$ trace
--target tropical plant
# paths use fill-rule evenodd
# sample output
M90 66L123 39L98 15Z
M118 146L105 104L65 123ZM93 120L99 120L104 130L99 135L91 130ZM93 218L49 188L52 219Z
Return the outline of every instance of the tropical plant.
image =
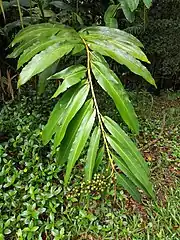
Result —
M118 3L116 4L111 4L107 9L104 16L104 21L106 25L107 26L116 28L118 26L118 22L116 18L117 13L119 9L123 9L122 10L126 18L130 23L134 22L135 18L135 12L137 8L140 4L140 1L138 0L117 0ZM146 8L150 8L151 4L152 4L152 0L143 0L143 4L144 3Z
M146 164L136 146L133 142L117 123L110 118L101 114L97 101L94 89L94 81L96 81L101 87L113 100L122 118L132 132L138 135L139 129L138 120L131 103L118 77L109 67L108 63L103 56L111 58L117 62L126 66L133 72L141 76L150 83L156 85L150 73L139 60L149 63L147 58L141 49L142 45L140 41L130 34L120 30L108 27L98 26L87 27L77 32L74 28L59 24L43 23L30 26L19 32L13 41L11 45L13 47L18 44L9 57L14 58L20 56L18 63L18 68L23 67L18 80L18 87L24 84L34 76L44 74L48 81L51 79L64 79L52 97L54 98L60 96L60 98L53 110L47 123L42 133L43 144L48 144L54 135L52 155L56 155L56 160L58 164L62 164L66 163L66 172L64 178L64 183L66 187L71 177L72 171L83 150L88 139L90 139L85 168L85 181L91 181L94 171L99 163L102 159L102 155L106 154L109 161L109 167L112 175L117 177L117 182L125 188L136 200L140 201L140 195L136 187L141 189L149 196L154 197L152 186L149 179L149 172ZM56 66L59 60L68 55L76 56L85 55L87 60L87 66L80 64L76 64L68 67L61 71L56 72ZM103 143L100 149L101 139Z

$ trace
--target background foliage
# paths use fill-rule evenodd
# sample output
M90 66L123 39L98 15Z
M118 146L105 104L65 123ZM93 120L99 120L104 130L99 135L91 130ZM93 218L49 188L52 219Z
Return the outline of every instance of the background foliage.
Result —
M161 2L154 0L152 6L149 11L143 6L143 1L139 1L139 5L135 13L134 21L132 23L128 22L123 13L122 9L118 8L115 18L120 29L124 29L140 38L145 46L145 50L148 55L148 57L152 63L149 69L156 80L160 88L170 88L179 89L179 25L179 1L165 0ZM110 3L109 0L104 1L98 0L95 3L89 0L81 1L70 0L72 1L32 1L32 7L31 9L28 1L20 1L21 6L21 10L23 14L23 21L24 25L34 23L52 21L56 20L74 27L78 29L83 26L89 26L95 23L100 25L104 23L104 15ZM0 35L1 57L1 70L6 77L6 68L10 63L10 66L15 68L16 64L9 60L4 60L7 53L5 50L13 37L21 27L21 23L19 19L19 14L17 4L15 1L3 1L3 3L6 18L6 22L4 22L2 13L0 16L1 20L0 22L1 28ZM127 70L113 64L113 67L120 75ZM132 74L128 79L130 82L134 82ZM117 5L120 1L112 1L110 2ZM41 8L44 12L45 16L43 18ZM137 77L135 82L138 82Z
M0 115L0 130L5 131L5 136L0 133L0 165L2 169L0 175L0 231L0 239L84 239L88 240L115 239L129 240L134 239L150 239L154 240L171 239L179 240L179 213L178 209L180 195L178 178L179 174L179 112L179 97L178 93L167 92L162 98L155 98L140 91L137 96L133 92L129 94L136 108L141 123L140 134L136 141L150 168L152 180L157 194L158 204L148 201L143 194L143 204L135 203L127 193L118 186L114 187L114 179L107 178L106 159L102 159L102 163L91 184L84 183L83 168L86 161L87 144L81 155L77 167L72 172L72 185L64 190L63 177L65 173L64 167L57 166L50 153L52 144L42 147L42 130L47 121L47 117L55 104L54 100L49 101L49 96L53 94L58 86L56 82L51 83L46 93L41 92L42 96L36 96L36 79L28 85L28 89L22 87L21 92L16 90L16 62L5 58L8 52L7 48L17 32L24 26L31 24L58 20L63 23L73 26L78 30L82 27L94 24L114 24L120 28L132 33L142 40L152 64L149 69L159 83L160 88L179 88L179 9L179 1L163 0L161 5L158 0L154 0L152 8L148 11L144 6L143 1L132 1L140 4L136 11L131 11L126 4L123 10L118 7L113 15L111 10L107 20L104 15L110 3L117 6L120 1L94 1L90 0L78 1L32 1L32 6L26 1L20 0L22 16L20 21L17 1L3 1L6 20L0 13L0 38L1 94L0 98L4 105ZM116 109L114 109L112 100L96 85L95 90L102 113L111 117L121 123L121 127L127 131L127 126L123 125ZM120 77L127 69L107 60L111 67ZM77 62L77 58L67 58L58 66L60 70ZM133 83L133 88L137 88L137 78L130 74L130 79ZM6 101L15 97L16 101L7 103ZM127 79L124 79L124 85L132 86L127 84ZM80 63L86 63L82 57Z
M154 77L157 81L161 81L162 88L169 88L173 87L179 90L180 80L180 54L178 49L180 49L180 23L179 25L180 17L180 11L179 13L180 6L180 2L177 0L174 1L170 0L165 0L160 2L158 1L154 1L153 5L149 12L148 17L148 22L145 31L139 36L142 40L145 46L146 51L152 63L151 67L151 71Z

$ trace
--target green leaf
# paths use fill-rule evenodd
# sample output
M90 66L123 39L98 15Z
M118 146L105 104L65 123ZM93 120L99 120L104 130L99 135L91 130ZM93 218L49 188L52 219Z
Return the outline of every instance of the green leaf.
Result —
M139 0L126 0L127 3L131 11L132 12L137 9L137 8L139 4Z
M125 190L127 190L134 199L135 200L139 202L141 202L141 198L140 194L137 189L136 187L125 175L121 174L117 174L116 177L117 175L117 183L122 186Z
M124 161L127 165L129 169L132 173L137 179L144 187L146 189L150 196L154 198L153 190L152 189L152 185L149 180L149 178L147 174L144 170L139 162L135 159L133 157L126 147L125 146L120 144L116 138L108 135L106 135L106 137L108 141L111 146Z
M109 20L107 24L106 22L106 26L108 26L112 28L118 28L118 22L116 18L109 18Z
M88 112L84 118L80 127L77 133L74 141L72 145L72 148L69 155L68 160L65 177L64 179L65 185L67 185L73 168L81 153L84 147L92 129L95 119L96 113L95 109L93 112Z
M73 9L70 4L67 4L62 1L53 1L49 3L49 4L54 6L62 10L65 10L70 11L68 10L72 11Z
M39 228L39 226L33 226L31 229L32 232L36 232Z
M109 68L109 65L103 56L97 52L93 51L92 53L91 51L91 61L97 62L95 61L100 62L103 64L108 68Z
M57 44L57 43L49 47L45 50L41 52L32 58L32 60L22 69L18 82L18 87L19 87L24 84L33 76L43 71L57 60L61 58L66 54L67 54L72 50L73 46L73 44L64 43L60 44Z
M72 55L77 55L75 54L80 53L81 55L81 52L85 49L85 45L83 44L76 44L73 49L72 51Z
M32 46L34 43L34 46L36 46L40 44L41 42L46 41L57 34L56 36L61 36L61 42L67 39L67 35L72 35L74 38L74 35L72 29L59 29L59 31L53 29L52 31L46 31L46 27L44 30L45 31L41 31L34 35L34 32L32 37L32 32L28 33L30 34L29 39L23 39L19 45L14 50L9 56L8 54L8 58L15 58L19 56L24 50L29 50L29 46ZM23 31L25 31L25 30L30 28L30 30L32 26L29 27L24 29ZM33 25L33 27L32 31L34 30L34 26L38 26L37 27L40 25ZM26 35L25 33L24 38ZM56 33L59 32L58 34ZM23 33L25 32L21 32Z
M128 166L124 160L122 158L118 157L113 154L112 153L112 158L113 160L121 171L130 179L133 183L134 184L139 188L143 190L147 195L149 195L148 191L146 189L139 181L130 170L128 167Z
M67 43L77 44L82 42L77 33L74 29L64 30L64 29L60 31L59 32L56 36L44 37L39 37L39 41L32 44L32 46L27 48L20 57L18 63L18 68L20 68L23 64L27 62L34 56L38 53L50 46L56 43ZM68 42L67 40L68 38Z
M97 172L99 166L103 159L104 153L104 146L100 148L97 154L97 157L95 161L94 169L94 173Z
M57 153L56 157L58 164L62 165L63 163L67 161L69 155L72 148L72 145L75 140L78 130L79 129L81 125L83 120L87 114L88 113L93 112L93 101L94 100L90 99L84 105L72 120L69 125L66 132L65 136L61 144Z
M53 98L57 97L59 94L67 90L67 89L81 81L86 75L86 67L85 67L82 65L73 65L55 74L48 78L51 79L64 79L64 80L61 85L60 85L55 93L54 92Z
M86 83L79 84L79 85L74 92L72 97L69 102L66 109L64 109L64 113L61 120L59 121L57 126L56 129L56 133L54 141L54 152L57 146L58 147L64 137L68 125L73 118L79 110L83 105L86 99L89 92L89 84L86 80Z
M46 39L46 41L43 40L42 42L35 42L32 46L27 48L20 57L18 61L18 65L17 67L18 69L27 62L38 53L48 48L48 47L53 45L54 44L59 43L61 39L59 36L59 38L57 37L52 38L54 39L50 38L51 39Z
M42 135L43 144L45 145L46 144L50 141L54 133L55 133L56 127L59 121L61 120L65 110L67 107L70 100L71 99L74 92L74 88L67 90L63 95L56 105L51 113L50 117L48 121L48 122L43 130Z
M134 22L135 18L135 16L134 12L131 11L128 5L127 0L120 0L121 2L121 6L124 14L126 18L130 23Z
M22 41L29 39L29 38L32 39L32 34L33 32L33 37L38 36L36 37L40 37L42 33L50 36L53 34L55 34L62 29L66 28L65 27L64 25L58 24L42 23L43 24L39 24L31 25L25 28L18 33L14 39L11 44L12 47L16 44Z
M11 230L9 229L5 229L4 232L5 235L9 235L11 232Z
M109 43L110 42L98 41L96 39L96 44L93 43L89 43L89 46L92 50L97 51L103 55L111 57L113 59L119 63L124 65L130 69L130 70L136 74L141 76L152 85L156 86L155 82L149 71L147 69L142 63L129 54L113 44Z
M95 26L97 27L92 26L94 27L89 27L82 29L79 33L81 37L85 39L91 36L96 35L99 40L102 39L106 38L107 40L110 38L115 40L116 41L120 41L120 42L124 41L129 43L130 44L137 45L135 46L143 47L142 43L135 37L132 35L124 31L118 29L101 26Z
M143 1L147 8L150 8L152 4L152 0L143 0Z
M129 54L133 57L145 62L150 63L147 58L145 54L143 52L139 47L135 45L129 44L126 42L121 41L117 41L111 38L107 39L102 39L101 37L101 40L97 39L97 36L92 35L88 38L85 39L87 39L89 43L93 43L97 45L101 42L101 44L104 43L104 45L109 44L109 43L113 45L118 48L118 49L123 51ZM103 54L106 55L106 53Z
M34 43L39 41L39 36L35 36L37 37L34 37L31 39L27 41L23 42L16 47L12 53L7 56L9 58L14 58L18 57L21 53L29 47L33 45L31 44L35 44Z
M91 181L95 164L95 162L99 145L100 138L101 132L100 127L96 127L93 132L91 136L89 147L87 155L85 170L85 175L86 181Z
M137 134L139 131L139 124L132 105L128 98L128 96L125 91L120 81L113 71L108 68L103 64L100 62L92 62L92 70L94 75L96 79L100 85L108 94L113 100L122 118L132 131L136 132Z
M47 81L48 77L55 73L56 71L57 66L59 61L57 61L54 63L43 71L43 72L39 74L38 89L38 93L40 96L43 92L44 93L47 83Z
M103 118L103 123L104 121L105 126L112 135L118 140L119 144L124 146L127 150L128 148L128 152L130 152L133 158L134 159L135 159L141 164L141 168L143 168L149 176L149 170L147 165L139 150L138 150L136 146L126 133L125 133L117 123L107 116Z
M104 15L104 21L106 25L106 26L114 28L118 28L118 23L115 17L118 10L120 6L119 4L117 5L110 5L106 11Z
M78 23L82 26L84 25L83 19L79 16L81 15L78 15L78 14L74 12L74 14L76 17Z

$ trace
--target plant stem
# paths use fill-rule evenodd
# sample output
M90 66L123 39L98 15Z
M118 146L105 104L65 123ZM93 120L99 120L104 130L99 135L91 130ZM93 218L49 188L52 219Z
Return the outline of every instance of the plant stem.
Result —
M40 10L42 19L44 19L44 14L43 7L41 1L42 0L37 0L38 6Z
M3 17L5 25L6 23L6 19L4 10L2 0L0 0L0 7Z
M30 11L31 23L32 25L32 19L33 21L32 16L32 0L29 0L30 6Z
M101 114L99 110L98 104L96 98L93 85L92 81L91 72L90 55L90 51L87 44L86 43L84 39L82 39L85 45L87 54L87 64L88 78L90 85L92 96L94 103L95 107L99 122L102 133L103 138L105 146L110 163L112 168L112 172L114 172L115 169L114 168L113 160L112 159L108 144L106 137L105 131L104 128Z
M22 29L24 28L22 14L19 0L17 0L18 9L19 13L20 20Z

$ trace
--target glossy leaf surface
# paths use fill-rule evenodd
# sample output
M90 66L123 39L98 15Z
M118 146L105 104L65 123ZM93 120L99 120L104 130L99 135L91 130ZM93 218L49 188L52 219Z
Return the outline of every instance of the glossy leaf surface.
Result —
M64 109L66 109L71 98L73 94L74 90L75 89L70 89L64 94L63 95L59 101L58 101L50 115L48 122L45 127L42 133L42 138L44 146L45 145L50 141L54 133L55 133L56 127L59 121L61 120L64 113Z
M28 81L33 76L43 71L57 60L64 56L64 55L69 53L72 50L73 46L72 44L55 44L49 47L45 50L34 56L30 62L24 67L20 74L20 76L18 82L18 87L19 87Z
M129 169L138 180L138 181L142 183L142 184L152 198L154 195L152 190L152 186L149 180L149 178L146 172L142 168L140 163L135 159L133 159L133 157L126 147L124 145L120 145L118 141L115 137L107 135L107 139L112 148L116 151L116 152L124 161L127 165Z
M113 59L121 64L125 65L127 67L133 72L136 74L141 76L147 81L153 85L155 85L155 82L150 73L144 65L139 61L126 52L119 48L113 44L106 42L108 43L106 43L102 41L96 41L96 43L89 43L89 46L92 50L97 51L103 55L111 57Z
M83 120L81 125L79 129L75 138L75 140L72 145L72 149L69 155L68 160L65 177L64 179L65 183L66 186L68 182L73 168L81 153L89 136L95 120L96 113L95 109L93 112L87 113L87 114Z
M64 79L64 81L60 85L57 90L54 94L53 97L56 97L61 93L67 90L67 89L81 81L86 75L86 67L85 67L82 65L74 65L65 69L60 72L58 72L50 77L48 78L51 79Z
M68 127L64 138L62 142L56 155L57 162L60 164L62 164L67 161L69 155L71 151L74 140L75 142L76 135L83 121L83 120L87 114L88 113L92 113L93 111L93 100L91 99L92 100L88 100L76 115L71 122Z
M89 90L89 85L87 81L85 84L79 84L79 85L75 90L66 108L67 109L63 109L64 112L62 117L61 120L58 121L58 124L56 128L56 133L54 141L54 152L57 146L58 147L60 144L65 135L66 131L67 128L70 122L83 105L87 97Z
M86 162L85 171L85 175L86 181L91 181L95 164L95 160L96 160L97 153L99 146L100 137L101 133L100 127L96 127L93 132L90 139L89 149L88 149Z
M87 36L94 35L99 36L99 40L104 39L106 36L107 40L109 38L111 38L117 41L125 41L138 46L141 47L143 47L142 43L135 37L132 35L124 31L117 29L101 26L92 26L94 27L89 27L82 29L79 33L82 38L86 39Z
M123 174L119 174L115 175L117 176L117 183L120 185L129 192L134 199L139 202L141 201L141 198L139 193L135 185Z
M120 81L113 71L112 71L103 64L100 62L92 62L92 70L94 75L96 79L100 85L110 96L113 100L118 110L126 124L128 125L131 130L137 133L138 133L139 129L138 121L133 108L123 87Z
M107 116L103 118L104 123L109 132L118 140L119 144L124 146L131 154L134 160L135 159L136 159L144 170L145 170L148 175L149 173L149 171L146 163L144 159L139 151L136 146L130 138L122 129L117 123Z

